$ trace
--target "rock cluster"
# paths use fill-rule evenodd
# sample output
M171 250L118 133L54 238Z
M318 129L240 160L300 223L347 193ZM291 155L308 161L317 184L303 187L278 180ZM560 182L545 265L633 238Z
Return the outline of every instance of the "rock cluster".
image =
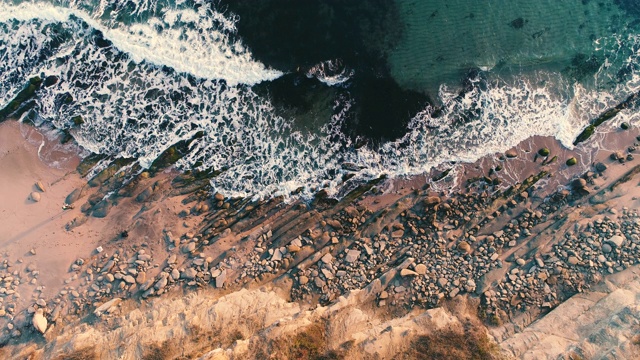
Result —
M595 220L577 231L564 233L564 241L554 246L552 253L537 257L512 269L498 285L496 290L489 290L482 295L487 315L493 317L506 310L525 310L533 306L548 308L554 307L567 297L588 289L590 284L601 279L602 275L621 271L640 262L640 217L636 210L631 211L625 208L617 221L607 218Z

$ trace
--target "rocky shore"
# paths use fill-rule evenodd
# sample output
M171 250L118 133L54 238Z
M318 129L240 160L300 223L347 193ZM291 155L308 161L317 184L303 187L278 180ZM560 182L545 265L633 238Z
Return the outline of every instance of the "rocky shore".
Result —
M588 293L614 275L635 268L640 261L640 228L637 149L640 131L627 125L625 130L605 134L597 141L613 151L585 147L567 150L548 137L530 139L508 152L411 179L380 179L361 185L338 201L318 194L313 201L231 199L211 191L209 180L215 173L176 173L171 166L181 155L180 146L169 149L146 171L129 160L90 156L53 170L43 163L32 169L3 172L3 183L21 184L2 193L8 201L0 208L2 223L0 278L0 353L7 358L64 358L90 341L106 344L117 336L135 339L122 350L104 348L91 354L95 358L139 358L174 335L194 339L188 328L191 320L208 329L217 321L210 310L223 305L221 324L233 324L228 312L274 312L269 321L248 316L256 324L238 330L235 340L213 341L208 348L194 344L189 357L207 359L252 358L261 346L278 350L278 338L320 324L327 349L317 350L319 356L330 352L338 358L410 358L411 338L435 335L419 327L430 321L436 329L479 329L503 347L492 350L492 358L566 358L595 355L594 346L630 358L637 349L637 327L630 326L626 336L600 339L586 347L580 338L543 350L512 344L536 319L542 319L579 294ZM0 124L0 135L13 141L0 142L0 165L39 161L33 144L16 136L29 126L6 122ZM185 311L185 298L206 305L171 324L154 313L154 307ZM35 214L28 223L11 223L11 214ZM157 324L143 323L145 313ZM79 336L90 327L91 337ZM262 303L249 299L265 295Z

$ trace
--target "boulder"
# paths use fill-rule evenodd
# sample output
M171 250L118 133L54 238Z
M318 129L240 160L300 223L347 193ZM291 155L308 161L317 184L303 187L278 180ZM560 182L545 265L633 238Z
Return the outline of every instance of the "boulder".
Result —
M216 277L215 278L215 284L216 288L221 288L223 287L226 280L226 270L222 270L220 274Z
M158 290L159 290L163 288L167 285L168 281L167 277L163 276L155 283L154 288Z
M403 277L410 276L414 276L418 275L418 273L409 269L405 269L407 268L401 270L400 275Z
M440 197L436 196L429 196L424 200L424 204L428 206L431 206L439 204L441 201Z
M299 284L302 285L303 285L307 284L309 280L307 276L305 276L303 275L299 277Z
M538 151L538 155L543 156L541 157L546 157L550 155L550 151L549 149L545 147L546 148L542 148Z
M191 280L196 278L197 272L195 269L191 268L187 268L183 273L182 271L181 277L185 279Z
M624 242L625 238L619 235L615 235L605 241L608 243L619 248L620 247L621 247Z
M80 189L76 189L74 190L66 197L65 202L67 204L72 204L78 200L79 198L83 196L83 193L82 188Z
M30 196L31 200L35 202L39 202L41 199L41 197L39 193L37 192L31 192Z
M190 253L194 252L196 248L196 244L193 242L191 242L187 244L182 248L183 253Z
M180 277L180 273L177 269L173 269L171 272L170 276L174 281L179 279Z
M274 249L273 254L271 258L271 261L281 261L283 257L282 258L282 253L279 248L275 248L277 249Z
M517 156L517 151L515 149L511 149L507 151L506 150L505 154L507 158L516 158Z
M361 252L357 250L349 249L346 255L346 256L345 260L350 263L352 263L356 261L360 256Z
M146 282L146 273L143 271L139 271L136 277L136 283L140 285Z
M461 251L466 253L470 253L471 251L471 247L468 242L465 241L461 241L458 245L458 249Z
M107 216L110 208L110 203L106 200L102 200L96 204L93 208L92 216L96 217L97 218L103 218Z
M122 300L121 298L115 298L98 307L94 312L95 316L100 316L105 313L110 311L113 307L119 304Z
M415 266L415 272L420 275L425 275L427 271L427 266L424 264L419 264Z
M587 186L587 184L586 180L582 178L579 178L572 181L572 185L573 189L578 189L576 190L583 189Z
M32 323L33 327L42 334L44 334L47 328L47 320L44 315L44 313L42 309L37 309L33 316Z
M45 188L42 182L41 181L37 181L35 184L36 187L39 191L44 192L45 192Z

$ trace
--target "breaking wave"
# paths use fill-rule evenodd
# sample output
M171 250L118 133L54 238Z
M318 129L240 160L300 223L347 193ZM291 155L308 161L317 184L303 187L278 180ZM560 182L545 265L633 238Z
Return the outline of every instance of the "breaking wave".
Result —
M503 151L534 135L553 136L568 147L590 120L640 88L638 65L640 42L639 36L613 36L595 41L604 63L587 86L578 83L559 73L540 71L517 77L502 78L488 71L471 80L472 86L461 95L458 90L442 84L437 97L443 105L437 117L431 116L435 109L428 107L414 117L405 136L374 149L356 146L340 131L351 103L346 97L335 102L334 116L313 134L295 130L293 120L278 115L269 99L256 93L251 85L277 78L282 74L252 59L251 53L235 35L236 18L202 2L190 7L180 0L171 5L155 1L135 1L76 2L0 4L0 106L4 107L32 76L57 77L57 82L40 88L36 107L23 115L38 124L50 124L58 129L70 131L80 146L96 153L138 159L142 167L148 167L159 154L178 141L190 139L200 131L205 135L191 142L189 153L176 164L183 168L212 168L223 172L211 181L216 189L230 196L266 197L296 194L310 196L321 188L338 197L355 184L383 175L394 177L418 174L453 163L472 162L486 155ZM310 68L307 74L329 85L346 84L356 70L348 69L334 59ZM632 123L639 123L638 115L626 110L620 115ZM124 12L130 16L125 19L118 17ZM343 179L346 174L350 175L347 184Z

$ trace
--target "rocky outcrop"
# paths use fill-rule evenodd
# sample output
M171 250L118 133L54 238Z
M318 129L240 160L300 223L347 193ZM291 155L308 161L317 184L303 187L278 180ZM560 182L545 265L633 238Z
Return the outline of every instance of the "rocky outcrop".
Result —
M620 359L635 359L640 349L633 342L632 336L637 332L637 327L640 322L640 304L636 301L640 294L640 267L635 266L622 272L610 275L590 292L575 295L554 309L545 316L520 331L511 323L493 331L494 337L501 339L500 346L510 355L522 359L558 359L561 355L573 353L585 359L615 358Z

